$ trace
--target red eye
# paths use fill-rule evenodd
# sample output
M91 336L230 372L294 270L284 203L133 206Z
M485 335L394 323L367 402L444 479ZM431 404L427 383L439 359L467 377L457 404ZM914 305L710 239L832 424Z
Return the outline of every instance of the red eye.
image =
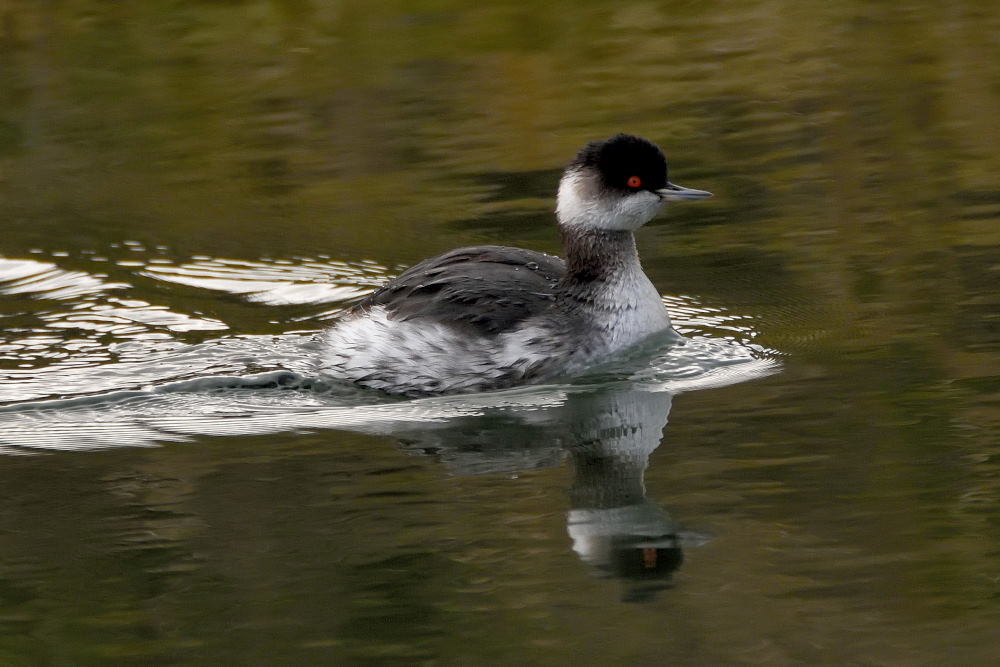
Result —
M633 188L637 188L641 186L641 179L637 176L630 176L627 180L628 187Z

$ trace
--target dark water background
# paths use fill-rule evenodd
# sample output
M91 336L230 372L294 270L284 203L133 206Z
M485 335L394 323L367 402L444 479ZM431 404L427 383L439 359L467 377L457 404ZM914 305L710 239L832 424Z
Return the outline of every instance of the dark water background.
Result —
M370 3L309 0L8 0L0 5L0 403L0 596L0 665L678 664L995 665L1000 658L1000 15L996 2L630 2ZM502 243L558 252L551 202L561 168L583 142L624 130L647 136L666 148L675 182L717 193L708 203L673 208L638 236L644 265L685 333L781 364L713 376L712 363L672 366L652 379L453 401L366 403L364 398L291 392L144 391L194 377L309 370L309 341L347 303L409 263L460 244ZM113 393L119 400L23 410L22 402Z

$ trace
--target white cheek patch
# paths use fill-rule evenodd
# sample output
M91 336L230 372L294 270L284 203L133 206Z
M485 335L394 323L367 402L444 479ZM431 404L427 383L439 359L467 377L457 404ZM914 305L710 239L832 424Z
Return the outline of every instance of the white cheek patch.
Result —
M594 188L584 177L575 173L567 173L560 182L557 201L557 218L560 224L570 226L593 226L600 215L596 199L588 193Z
M662 200L650 191L640 191L622 196L599 196L595 186L589 178L578 173L569 173L561 180L558 195L557 216L561 225L587 227L596 229L617 230L633 230L639 228L653 218L662 206Z
M621 226L609 227L613 229L624 230L636 229L650 221L658 212L663 204L661 198L650 191L639 191L617 200L610 218Z

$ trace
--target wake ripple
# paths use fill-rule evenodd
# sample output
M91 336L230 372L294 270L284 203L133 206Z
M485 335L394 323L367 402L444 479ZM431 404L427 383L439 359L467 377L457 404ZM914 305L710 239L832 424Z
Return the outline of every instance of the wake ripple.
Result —
M438 427L458 418L480 417L501 412L516 418L539 420L555 414L571 395L598 392L636 393L663 392L673 394L740 383L774 374L782 367L776 358L742 346L696 339L658 355L639 370L606 369L600 374L578 378L570 383L522 387L502 391L400 400L325 381L314 375L288 370L276 370L243 375L220 375L184 379L142 389L113 391L94 395L22 403L0 407L0 454L21 454L46 451L90 450L114 447L149 447L161 443L189 441L201 437L232 437L335 429L382 435Z

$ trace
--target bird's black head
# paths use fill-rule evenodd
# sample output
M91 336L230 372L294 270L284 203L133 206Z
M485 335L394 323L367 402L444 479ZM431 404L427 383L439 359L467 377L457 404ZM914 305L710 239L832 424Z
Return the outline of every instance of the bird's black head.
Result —
M592 142L583 147L567 168L560 183L557 207L557 217L561 228L583 228L609 230L634 230L651 220L666 202L704 199L711 196L709 192L682 187L668 182L666 160L657 146L647 140L631 135L619 134L605 140Z
M655 144L637 136L625 134L618 134L608 139L591 142L582 148L570 165L570 169L592 169L599 173L601 184L604 188L621 192L656 191L666 187L668 183L666 159L661 151Z

